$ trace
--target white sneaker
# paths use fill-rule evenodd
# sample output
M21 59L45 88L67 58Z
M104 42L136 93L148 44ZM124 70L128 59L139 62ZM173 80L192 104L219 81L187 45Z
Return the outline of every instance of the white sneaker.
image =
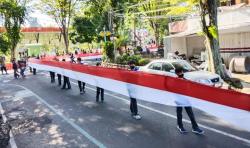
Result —
M132 117L137 120L141 120L141 116L137 114L138 115L133 115Z

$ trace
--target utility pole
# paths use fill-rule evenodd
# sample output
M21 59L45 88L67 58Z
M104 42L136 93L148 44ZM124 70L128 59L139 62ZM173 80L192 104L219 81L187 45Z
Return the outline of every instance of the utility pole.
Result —
M134 17L134 46L136 46L136 17Z

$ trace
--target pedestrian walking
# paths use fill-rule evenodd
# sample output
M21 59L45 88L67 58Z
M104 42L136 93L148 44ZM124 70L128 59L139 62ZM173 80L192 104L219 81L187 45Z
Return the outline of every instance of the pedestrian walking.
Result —
M85 84L86 86L85 82L79 81L78 80L78 85L80 92L80 94L84 94L85 92ZM77 64L83 64L81 63L81 59L79 56L77 59Z
M5 64L6 60L4 56L3 56L1 57L0 58L0 65L2 74L3 74L4 70L7 75L8 73L7 74L6 62Z
M18 64L17 64L15 59L13 59L12 62L12 67L14 71L14 78L17 79L21 76L18 74Z
M96 90L96 102L99 102L99 98L101 95L101 102L105 101L104 100L104 89L99 87L97 87ZM98 62L96 65L96 66L100 66L102 64Z
M184 127L182 121L182 111L184 107L190 119L192 126L193 129L192 132L198 134L203 134L204 132L204 131L200 129L195 119L192 108L191 106L181 107L183 106L177 106L176 110L177 114L177 126L178 130L182 133L187 133L187 131ZM177 68L176 67L175 72L178 77L183 79L184 77L184 73L182 68Z
M20 73L23 78L25 78L25 74L26 64L26 62L22 60L20 61L19 62Z
M63 76L63 85L62 89L66 89L66 85L67 85L67 89L71 89L71 85L69 79L69 77L65 76ZM64 59L61 61L65 62L67 60Z
M131 114L134 119L139 120L141 119L141 117L138 113L137 101L136 98L130 97L130 108ZM134 61L130 61L129 63L129 67L131 71L138 71L138 68L135 66L135 62Z

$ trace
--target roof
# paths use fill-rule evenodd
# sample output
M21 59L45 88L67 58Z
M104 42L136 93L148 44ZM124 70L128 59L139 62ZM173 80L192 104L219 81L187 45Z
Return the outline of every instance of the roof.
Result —
M21 32L26 33L57 33L61 32L59 27L23 27L21 30ZM5 31L4 27L0 27L0 33Z

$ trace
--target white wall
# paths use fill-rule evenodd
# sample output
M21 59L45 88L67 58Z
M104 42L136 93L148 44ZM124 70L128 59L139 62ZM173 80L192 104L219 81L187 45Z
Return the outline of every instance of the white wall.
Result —
M220 35L220 47L223 48L235 48L250 47L250 32L243 32L241 33L236 33L224 34Z
M196 55L200 55L201 51L205 51L205 47L204 43L205 39L203 36L194 36L192 37L187 37L187 57L193 56L194 54Z

